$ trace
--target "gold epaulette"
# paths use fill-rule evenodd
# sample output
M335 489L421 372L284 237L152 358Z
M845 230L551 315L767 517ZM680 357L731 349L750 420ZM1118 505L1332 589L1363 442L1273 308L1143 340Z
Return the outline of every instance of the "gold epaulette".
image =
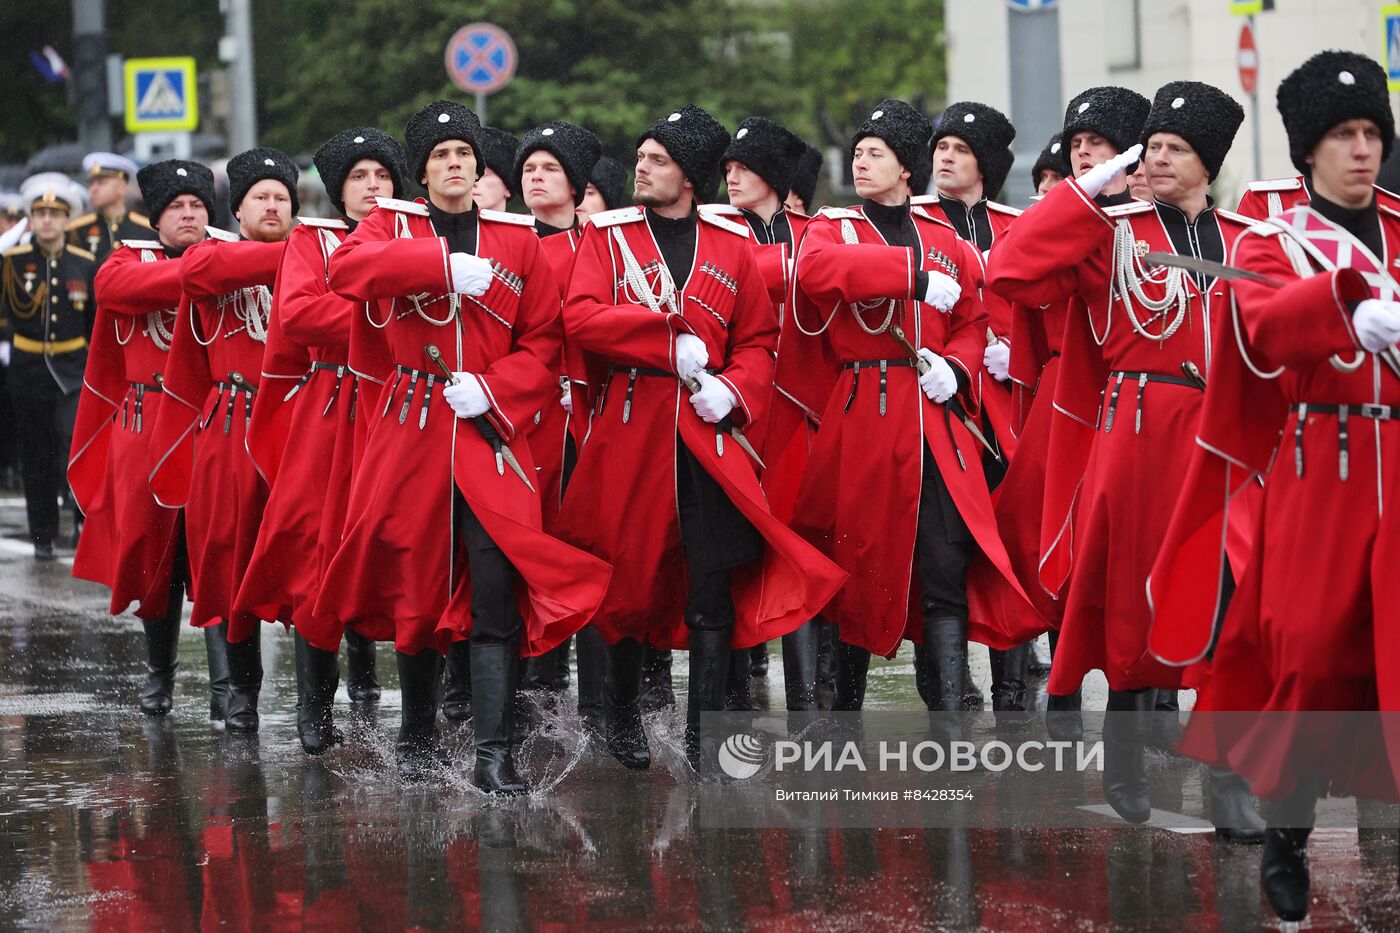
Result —
M66 245L66 250L82 258L92 261L96 260L95 254L87 250L70 243Z

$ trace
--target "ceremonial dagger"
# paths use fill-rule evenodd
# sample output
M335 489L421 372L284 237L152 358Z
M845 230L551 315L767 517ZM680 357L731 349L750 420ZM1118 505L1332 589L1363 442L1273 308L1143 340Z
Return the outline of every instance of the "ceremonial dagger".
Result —
M963 424L972 435L998 462L1002 462L1002 456L989 442L954 394L944 403ZM899 343L910 357L914 364L917 372L921 375L929 370L930 364L918 354L917 350L908 339L901 326L893 323L888 331L895 341Z
M498 475L503 475L505 465L509 465L512 470L533 493L535 489L515 456L496 429L483 414L470 419L494 451ZM432 343L425 346L425 354L441 370L448 385L454 385L458 382L445 362L438 347Z
M1166 252L1149 252L1144 257L1145 262L1154 266L1167 266L1226 280L1250 280L1275 289L1283 288L1289 283L1260 273L1208 260ZM1378 355L1396 377L1400 379L1400 352L1393 346L1381 351Z
M729 434L733 439L763 470L766 466L739 427L734 424L731 417L727 415L717 423L717 427L722 431ZM686 387L693 395L701 391L702 385L699 380L693 377L682 377L681 380Z

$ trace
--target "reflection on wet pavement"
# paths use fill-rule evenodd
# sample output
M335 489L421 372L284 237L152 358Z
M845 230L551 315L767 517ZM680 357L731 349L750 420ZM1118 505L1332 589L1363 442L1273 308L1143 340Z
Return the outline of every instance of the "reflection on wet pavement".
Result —
M559 928L867 931L889 929L1251 929L1274 925L1257 887L1259 849L1218 844L1212 835L1129 828L1107 819L1100 830L895 829L701 830L696 827L696 790L682 762L679 712L656 713L648 720L656 761L651 772L627 772L585 741L572 712L552 712L519 758L537 790L522 802L491 803L469 785L470 730L443 725L457 765L445 780L404 786L391 767L398 698L388 654L381 647L382 702L352 714L342 692L336 710L348 743L317 761L302 755L295 737L292 660L286 635L268 630L262 734L252 741L228 738L208 725L202 640L193 630L183 635L175 714L150 720L135 710L143 652L134 620L107 621L100 590L66 579L66 570L0 554L0 929L188 930L197 928L350 930ZM1312 843L1314 928L1400 929L1395 832L1319 830ZM893 708L917 703L907 653L871 676L871 705ZM1159 755L1153 767L1181 770L1181 813L1200 803L1199 768ZM780 653L769 675L754 682L757 702L782 702ZM1069 791L1097 803L1096 775Z

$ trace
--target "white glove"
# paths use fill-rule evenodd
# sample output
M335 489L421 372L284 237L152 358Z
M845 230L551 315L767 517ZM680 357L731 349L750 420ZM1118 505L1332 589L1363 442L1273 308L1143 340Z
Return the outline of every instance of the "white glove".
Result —
M920 374L919 379L920 387L927 397L936 403L943 404L956 393L958 384L954 370L948 362L927 348L919 348L918 355L929 364L928 370Z
M463 372L453 373L456 382L444 389L443 396L458 418L470 419L485 414L490 408L490 404L480 382L474 374Z
M452 291L476 297L482 296L489 289L492 278L492 266L490 260L467 253L455 252L449 255L450 264Z
M1009 376L1010 348L1004 342L998 341L986 347L983 362L984 366L998 382L1005 382Z
M681 334L676 338L675 353L677 375L683 379L695 377L703 371L708 362L708 352L703 340L691 334Z
M574 407L572 395L572 387L568 382L561 385L561 394L560 403L569 415L573 414Z
M702 371L696 377L701 385L701 389L690 396L690 402L701 419L711 424L718 423L731 412L737 401L734 395L724 383L709 373Z
M1098 196L1115 177L1140 160L1143 147L1139 142L1124 152L1106 161L1094 166L1077 179L1080 188L1091 198Z
M1360 343L1365 350L1374 353L1380 352L1400 341L1400 302L1374 299L1366 299L1359 303L1352 317L1352 322Z
M11 357L11 342L0 342L0 368L6 368L10 365Z
M929 283L926 292L922 299L926 303L931 305L943 312L951 311L961 297L961 288L957 280L943 273L937 272L928 272Z

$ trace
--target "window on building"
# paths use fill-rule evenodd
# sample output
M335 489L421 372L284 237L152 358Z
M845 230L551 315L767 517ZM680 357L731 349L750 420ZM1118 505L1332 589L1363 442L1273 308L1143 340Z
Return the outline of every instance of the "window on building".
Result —
M1141 69L1141 31L1140 0L1106 0L1105 11L1107 15L1108 65L1110 71L1127 71Z

